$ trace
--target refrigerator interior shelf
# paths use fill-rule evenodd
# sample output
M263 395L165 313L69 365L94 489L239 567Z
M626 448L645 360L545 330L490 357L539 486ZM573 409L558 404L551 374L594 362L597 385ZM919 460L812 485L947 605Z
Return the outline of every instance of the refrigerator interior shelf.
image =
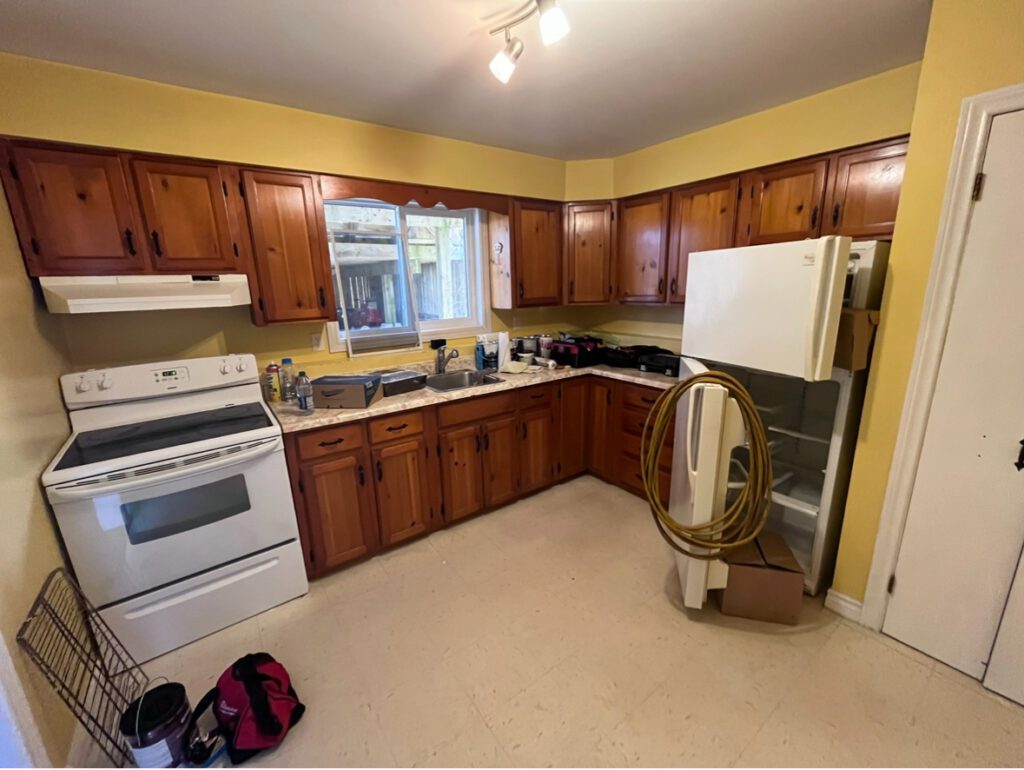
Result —
M798 431L770 425L766 427L769 432L777 433L797 439L828 445L830 444L830 439L816 436Z
M819 505L800 499L791 495L773 491L772 496L772 501L789 510L801 513L807 516L817 518L819 511Z

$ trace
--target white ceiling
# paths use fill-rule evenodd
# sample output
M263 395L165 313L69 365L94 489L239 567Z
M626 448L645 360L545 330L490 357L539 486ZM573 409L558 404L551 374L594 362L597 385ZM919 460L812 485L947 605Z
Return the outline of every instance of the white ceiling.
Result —
M491 76L487 64L502 42L486 31L521 4L519 0L7 0L0 0L0 50L565 159L613 156L920 59L931 5L923 0L560 0L573 32L547 49L541 44L536 17L515 30L527 47L511 82L504 87Z

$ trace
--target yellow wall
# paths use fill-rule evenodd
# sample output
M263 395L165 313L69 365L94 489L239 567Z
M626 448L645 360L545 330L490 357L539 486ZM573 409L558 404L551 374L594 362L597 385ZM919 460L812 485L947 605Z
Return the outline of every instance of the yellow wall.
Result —
M964 97L1024 81L1024 0L934 0L913 119L912 138L897 220L878 336L856 452L833 589L856 599L863 598L916 340L961 104Z
M609 158L602 159L566 161L564 200L571 201L578 201L614 198L614 159Z
M0 336L0 359L8 364L0 368L0 421L5 433L0 445L0 499L3 503L0 537L0 644L9 648L12 666L0 665L0 687L12 703L16 719L32 752L41 744L48 755L32 756L35 762L63 764L70 742L73 720L70 713L54 695L16 644L15 635L47 573L62 562L39 485L39 475L68 435L68 426L58 387L57 375L68 368L65 345L57 318L40 309L34 297L31 282L26 278L5 201L0 197Z
M614 161L614 190L617 197L712 177L906 133L910 127L920 64L914 63L731 121L616 157Z

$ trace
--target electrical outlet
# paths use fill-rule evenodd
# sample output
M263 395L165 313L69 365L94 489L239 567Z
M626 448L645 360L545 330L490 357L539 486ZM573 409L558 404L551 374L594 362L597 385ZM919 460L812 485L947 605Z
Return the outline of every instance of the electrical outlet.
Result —
M314 351L324 351L324 343L323 332L311 334L311 346Z

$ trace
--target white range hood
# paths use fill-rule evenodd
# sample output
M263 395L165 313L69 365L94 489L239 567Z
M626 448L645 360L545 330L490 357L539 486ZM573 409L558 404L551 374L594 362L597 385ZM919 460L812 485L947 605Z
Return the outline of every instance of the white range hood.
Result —
M172 275L98 276L43 277L39 279L48 310L52 313L87 313L220 307L251 304L247 276L239 273L210 276Z

